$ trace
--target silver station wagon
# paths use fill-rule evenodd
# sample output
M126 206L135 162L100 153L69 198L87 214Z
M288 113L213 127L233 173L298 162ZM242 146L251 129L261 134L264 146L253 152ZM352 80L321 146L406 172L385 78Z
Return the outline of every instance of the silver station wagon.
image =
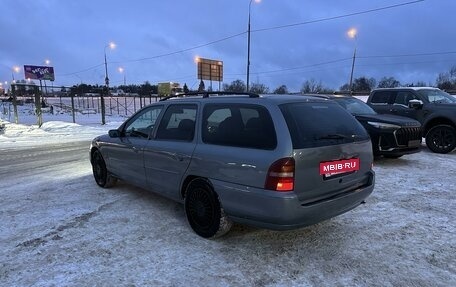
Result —
M286 230L307 226L333 217L353 209L364 201L374 189L375 176L372 169L373 157L371 141L366 131L355 118L335 102L315 97L291 95L275 95L261 96L249 93L203 92L168 98L143 108L122 124L119 128L93 140L90 151L90 158L96 183L102 187L110 187L119 179L182 203L190 226L199 235L206 238L217 237L227 233L234 222L275 230Z

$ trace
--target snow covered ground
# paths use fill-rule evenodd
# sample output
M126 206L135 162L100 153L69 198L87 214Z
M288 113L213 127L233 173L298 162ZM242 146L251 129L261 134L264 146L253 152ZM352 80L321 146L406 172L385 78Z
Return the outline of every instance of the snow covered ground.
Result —
M87 120L72 124L71 117L54 118L48 115L42 128L32 125L36 120L31 115L28 125L18 125L3 121L7 127L0 140L0 286L456 286L456 151L445 155L431 153L424 145L421 152L395 160L379 159L373 164L377 175L375 190L365 204L345 214L307 228L284 232L277 232L236 225L230 233L218 240L205 240L194 234L187 224L182 206L156 195L123 183L109 189L101 189L94 183L88 158L88 145L91 138L119 125L123 118L107 118L108 125L100 126L98 115L86 116Z

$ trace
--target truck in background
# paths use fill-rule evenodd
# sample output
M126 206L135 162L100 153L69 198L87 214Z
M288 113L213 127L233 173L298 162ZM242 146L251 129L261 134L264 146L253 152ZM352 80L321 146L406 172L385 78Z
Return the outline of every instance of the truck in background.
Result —
M169 82L163 82L157 84L158 96L160 97L177 95L181 93L183 93L183 88L179 86L181 85L179 83Z

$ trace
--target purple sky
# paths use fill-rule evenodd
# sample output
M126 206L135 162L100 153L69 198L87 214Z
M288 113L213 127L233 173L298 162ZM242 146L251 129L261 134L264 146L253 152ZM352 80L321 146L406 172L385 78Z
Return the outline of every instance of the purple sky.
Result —
M12 81L12 67L17 66L22 68L18 74L14 73L16 79L24 78L23 65L43 65L48 58L55 70L55 86L83 83L103 85L104 81L104 48L112 40L118 45L114 50L106 49L111 86L121 85L125 78L127 83L140 84L148 80L152 84L168 81L186 83L191 88L198 88L195 56L224 61L224 84L239 79L246 81L247 31L249 0L102 1L16 0L5 0L1 2L0 81ZM251 5L251 56L250 77L251 83L263 83L273 90L284 83L292 91L298 91L305 80L313 79L327 87L336 89L349 81L354 48L358 49L353 78L364 76L379 79L384 76L393 76L402 83L424 82L434 84L439 73L448 71L456 62L456 0L429 0L421 1L401 0L351 1L329 0L263 0ZM358 29L357 39L350 39L346 33L352 26ZM124 68L124 75L118 71L119 66Z

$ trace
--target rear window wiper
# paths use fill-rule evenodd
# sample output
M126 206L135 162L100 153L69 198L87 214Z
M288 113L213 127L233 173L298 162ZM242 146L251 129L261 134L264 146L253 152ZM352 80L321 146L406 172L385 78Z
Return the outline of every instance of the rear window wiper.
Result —
M361 135L355 134L350 135L338 134L327 134L327 135L316 137L316 140L338 140L349 139L353 140L365 138Z
M342 134L328 134L323 136L317 137L315 138L318 140L326 140L337 139L335 140L340 139L345 139L350 137Z

